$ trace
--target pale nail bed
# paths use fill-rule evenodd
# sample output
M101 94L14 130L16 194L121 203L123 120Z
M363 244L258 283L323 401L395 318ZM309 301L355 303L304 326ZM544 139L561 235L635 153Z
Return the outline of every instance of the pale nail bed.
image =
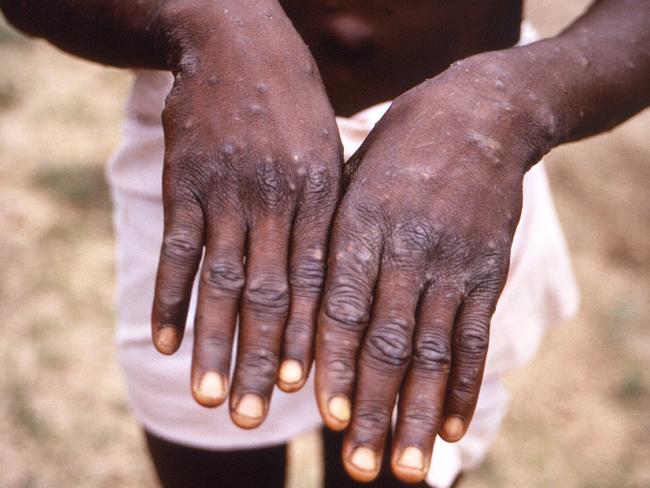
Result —
M179 336L177 331L175 327L171 326L162 326L158 331L156 338L156 342L158 347L165 352L173 352L176 348L178 344L179 340Z
M290 359L283 361L278 375L280 380L285 383L290 384L297 383L302 380L303 376L303 369L301 364L295 360Z
M400 456L397 464L401 467L405 468L419 471L423 471L425 466L424 455L422 451L416 447L410 446L405 448Z
M330 415L336 419L341 422L348 422L350 418L351 414L351 408L349 400L345 396L341 395L338 395L331 398L328 403L328 408Z
M250 393L244 395L241 399L237 405L236 410L237 414L253 419L258 419L262 417L264 412L264 405L262 399L259 395Z
M375 471L377 467L377 463L375 454L370 448L366 447L359 447L355 449L350 457L350 462L357 468L364 471Z
M454 416L449 416L445 421L443 425L442 430L448 440L453 441L459 440L462 436L464 432L464 424L463 420L458 417Z
M197 391L197 396L203 400L209 402L216 402L224 399L226 395L226 388L225 381L222 375L213 371L205 373L201 379Z

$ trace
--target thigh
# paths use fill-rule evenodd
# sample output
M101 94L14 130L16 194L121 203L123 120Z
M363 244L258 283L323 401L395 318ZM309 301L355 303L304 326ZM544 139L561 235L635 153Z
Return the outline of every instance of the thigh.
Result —
M358 488L362 487L369 488L408 488L415 487L428 488L429 486L424 482L416 484L409 484L401 482L392 475L389 457L385 455L382 464L382 469L377 479L370 483L359 483L353 480L347 475L341 459L341 453L343 433L332 431L323 427L323 439L325 459L325 488ZM390 452L391 440L389 436L386 446L386 452Z
M286 444L257 449L230 451L213 451L194 448L173 443L163 439L145 430L146 443L159 479L163 488L227 488L231 487L236 488L261 487L280 488L284 487L286 467Z

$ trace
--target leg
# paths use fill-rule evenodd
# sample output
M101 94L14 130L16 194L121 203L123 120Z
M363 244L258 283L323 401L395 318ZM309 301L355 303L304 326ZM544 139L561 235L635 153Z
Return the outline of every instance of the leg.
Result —
M230 451L211 451L184 446L167 441L145 431L147 446L160 481L163 488L216 488L255 488L259 487L282 488L285 482L286 460L286 445L257 449Z

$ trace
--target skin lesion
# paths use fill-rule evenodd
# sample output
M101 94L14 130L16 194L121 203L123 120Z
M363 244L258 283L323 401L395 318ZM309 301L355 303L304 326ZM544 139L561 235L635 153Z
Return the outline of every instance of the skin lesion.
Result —
M208 263L204 268L201 275L201 285L208 288L211 294L223 295L233 297L238 297L244 287L245 281L243 266L236 261L234 262L223 260Z

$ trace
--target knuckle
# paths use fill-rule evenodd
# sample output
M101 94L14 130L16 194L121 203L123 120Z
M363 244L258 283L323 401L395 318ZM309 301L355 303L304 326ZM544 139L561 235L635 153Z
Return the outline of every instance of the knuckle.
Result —
M201 276L201 283L215 294L218 295L234 296L238 297L244 285L245 281L242 263L235 263L216 260L206 265Z
M284 340L286 344L310 344L314 329L313 324L302 320L297 320L294 318L289 320L287 327L284 334Z
M361 226L360 228L369 230L382 228L389 219L382 204L366 199L361 202L350 199L344 209L345 212Z
M435 333L422 333L415 339L414 348L414 366L418 368L434 372L448 372L450 368L451 358L451 349L449 340Z
M331 353L331 357L326 361L325 366L329 380L339 384L353 384L355 377L353 360L341 353Z
M411 250L427 251L437 240L436 234L433 230L431 225L422 218L410 218L398 224L395 231L396 240L406 249Z
M449 390L450 402L459 406L465 406L473 404L479 392L480 383L478 378L474 375L464 373L458 375L455 379Z
M181 227L167 233L163 239L161 251L161 255L165 261L176 265L183 266L193 265L200 259L202 251L202 245L196 237L196 232L186 228Z
M426 220L422 218L410 218L402 221L394 226L387 250L388 257L394 262L412 266L428 260L433 250L437 245L439 238L438 234Z
M164 169L165 179L164 181L168 183L182 196L190 192L186 191L190 184L196 186L207 184L212 177L221 177L220 171L218 165L213 164L213 160L210 156L193 145L184 140L178 140L168 143L165 149L165 165Z
M395 319L388 322L378 324L373 327L364 343L364 351L367 355L383 364L388 364L392 366L398 367L406 365L410 359L412 351L412 343L410 335L407 331L412 328L412 321L401 319Z
M298 293L305 294L312 296L320 294L325 273L325 266L321 251L317 250L312 255L303 257L295 262L292 267L290 277L290 281L291 285Z
M186 304L186 298L181 290L175 287L160 287L156 295L157 312L163 315L162 319L167 321L171 319L171 314L180 308L184 308Z
M232 347L230 340L223 336L207 328L197 328L197 350L201 353L202 357L212 360L220 355L229 353ZM200 320L201 317L196 317Z
M254 186L261 201L267 208L273 209L279 207L283 201L287 198L288 191L287 178L286 172L280 162L268 159L256 166L254 178Z
M384 409L372 402L360 402L358 406L355 408L354 417L354 423L359 432L365 432L372 435L382 432L390 424L392 408L388 410Z
M470 240L459 235L455 232L451 231L444 236L436 247L434 257L438 263L446 263L446 268L457 271L462 269L466 269L469 263L473 263L476 253L475 244Z
M334 186L335 175L333 175L330 166L324 163L316 163L309 166L306 173L305 189L305 193L308 198L317 198L324 197L330 194Z
M489 333L486 327L480 327L476 326L470 327L465 326L457 335L455 343L455 348L458 352L469 359L474 358L481 361L487 353L489 342Z
M238 366L241 370L241 374L254 378L258 381L274 382L279 362L278 355L269 349L262 347L251 347L246 350L239 361Z
M365 292L352 280L339 282L330 288L324 309L326 315L338 323L355 330L367 324L369 319L367 299L365 297Z
M418 431L423 432L423 433L437 424L442 414L441 410L438 406L432 405L410 405L400 414L400 422L417 427Z
M509 259L499 253L492 253L479 259L476 269L476 274L484 289L490 292L495 290L499 290L504 282L508 272L509 264Z
M247 284L244 293L244 304L248 307L261 312L278 313L285 314L289 304L289 295L287 283L285 281L272 277L262 277L253 277Z

